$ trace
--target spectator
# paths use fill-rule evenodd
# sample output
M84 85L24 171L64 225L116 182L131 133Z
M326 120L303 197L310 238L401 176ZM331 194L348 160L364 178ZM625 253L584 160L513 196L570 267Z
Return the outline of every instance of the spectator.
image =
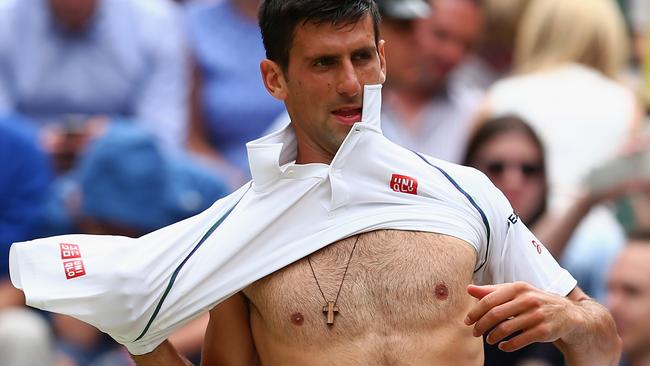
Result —
M87 132L84 128L86 121L93 117L129 117L155 134L161 144L167 151L174 152L181 150L185 142L188 94L188 68L182 30L176 5L166 0L151 1L129 0L6 0L0 8L0 85L0 114L15 113L23 114L44 131L48 148L58 157L61 169L71 166L71 157L84 144L78 143Z
M547 190L544 149L540 139L525 122L513 115L484 122L470 139L464 160L464 164L478 169L485 173L506 196L521 220L534 232L539 219L546 210L546 202ZM537 366L564 366L562 355L550 344L535 344L516 352L508 353L500 351L497 347L484 342L485 366L523 366L533 361Z
M495 82L507 76L512 70L513 56L517 31L522 17L531 0L483 0L482 5L486 24L475 54L456 71L452 77L459 83L468 87L475 88L485 91Z
M646 115L650 114L650 25L648 25L646 35L643 40L642 61L643 84L642 91L644 99L644 106L646 111Z
M391 62L387 64L387 79L383 89L385 96L389 96L393 89L396 93L403 92L403 90L415 87L425 75L423 55L420 47L413 47L420 43L416 29L418 19L424 19L430 16L431 12L430 6L426 0L378 0L377 3L382 19L379 30L381 38L386 42L385 51L390 57Z
M225 173L248 176L248 162L245 143L262 135L278 115L284 111L283 104L270 97L259 80L260 76L259 64L266 57L257 20L257 8L260 0L222 0L215 2L189 4L187 20L193 53L196 62L191 125L189 143L191 149L201 154L215 159L221 163L220 167Z
M647 264L650 260L650 235L645 233L632 236L616 260L608 279L608 305L615 320L619 334L623 343L623 356L625 361L620 365L629 366L645 366L650 365L650 268Z
M638 189L645 189L646 183L632 179L623 179L619 182L597 190L587 192L579 199L575 203L560 220L555 221L553 226L540 231L541 222L546 210L547 195L548 187L544 149L540 139L526 122L515 116L507 116L489 120L479 126L470 139L463 164L477 168L485 173L492 181L508 198L519 217L528 226L555 257L561 257L572 234L580 222L597 203L613 200ZM506 354L494 347L486 344L486 365L511 366L522 366L533 360L541 365L563 365L562 357L554 348L543 345L536 345L518 352ZM592 265L605 272L610 259L595 250L587 259Z
M117 235L136 237L196 214L208 208L212 203L226 194L229 189L215 175L190 160L176 155L172 158L162 153L151 134L126 121L115 121L111 124L92 126L94 142L90 145L74 169L56 183L53 196L48 206L48 229L52 235L79 232L90 234ZM95 362L99 364L114 362L118 365L130 363L128 354L114 350L116 344L92 327L75 319L54 314L54 323L62 349L79 365L85 365ZM179 348L190 356L199 354L208 318L204 318L189 326L193 331L183 337L175 337L177 343L185 345Z
M635 58L641 59L643 54L645 38L650 27L650 3L646 0L619 0L622 4L629 23L633 41Z
M480 92L464 88L451 82L449 78L452 71L470 56L481 34L483 19L480 6L473 0L431 0L432 10L431 15L425 19L417 22L416 30L424 66L416 85L392 89L386 96L382 116L382 128L387 137L405 147L439 158L458 163L462 157L474 110L481 96ZM393 57L403 57L387 51L387 66Z
M549 193L549 210L537 229L542 233L569 210L583 194L582 185L590 171L615 155L640 124L639 104L633 92L617 80L628 56L623 18L613 0L545 0L532 2L524 14L519 32L515 55L516 75L495 84L488 93L486 104L486 115L497 117L513 113L525 119L540 137L547 150ZM609 211L601 206L591 210L579 227L560 261L577 279L586 292L601 301L604 294L604 269L624 241L624 234L621 227ZM596 252L602 267L594 266Z
M627 54L625 32L623 20L614 3L608 0L578 0L574 1L546 0L532 3L524 16L516 51L516 75L500 82L490 89L487 98L488 115L516 114L526 119L540 136L548 150L549 176L551 187L551 209L568 205L580 182L590 170L608 158L613 156L639 123L638 104L633 93L616 81L624 67ZM599 149L580 148L579 142Z
M54 355L50 330L45 320L33 311L24 308L24 299L21 293L12 286L9 279L8 258L11 242L35 239L40 233L47 191L51 180L51 169L45 153L36 146L33 135L19 118L5 118L0 120L0 158L3 162L3 168L0 172L0 244L0 365L40 366L54 364Z

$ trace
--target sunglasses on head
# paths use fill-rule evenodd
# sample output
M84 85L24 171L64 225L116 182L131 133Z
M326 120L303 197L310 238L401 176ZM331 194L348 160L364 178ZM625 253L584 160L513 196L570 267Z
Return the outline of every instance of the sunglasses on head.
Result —
M519 170L522 175L527 178L531 178L540 176L543 171L541 164L524 162L522 163L515 163L500 161L493 161L489 162L485 165L486 169L486 172L490 175L498 176L503 174L506 170L514 168Z

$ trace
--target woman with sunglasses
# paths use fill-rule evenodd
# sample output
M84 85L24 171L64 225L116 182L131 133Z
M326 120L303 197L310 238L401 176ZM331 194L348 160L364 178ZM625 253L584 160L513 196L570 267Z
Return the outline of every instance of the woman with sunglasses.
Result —
M533 230L538 220L546 210L548 187L546 176L544 148L539 138L528 124L518 117L514 116L507 116L486 121L479 126L474 132L469 141L463 164L480 170L487 175L490 179L506 196L521 219Z
M547 210L548 184L545 159L544 147L540 139L530 126L517 116L510 115L488 120L479 125L470 138L464 160L464 164L481 170L507 197L521 220L529 227L552 254L558 259L562 257L570 238L580 222L590 211L594 205L616 198L628 192L626 182L597 193L587 192L581 195L559 220L547 220L544 216ZM485 365L514 366L522 366L532 361L537 365L559 366L564 365L561 355L549 344L537 344L517 352L507 354L486 343L485 352L486 358ZM593 271L603 271L595 262ZM580 282L580 276L572 273Z

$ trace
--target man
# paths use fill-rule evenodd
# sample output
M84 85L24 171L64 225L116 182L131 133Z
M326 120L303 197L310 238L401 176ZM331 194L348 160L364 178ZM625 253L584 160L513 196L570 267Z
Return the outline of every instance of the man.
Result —
M189 93L187 54L178 9L168 1L108 0L6 0L0 8L0 53L4 56L0 62L0 115L16 113L28 117L29 121L41 130L45 146L56 159L57 166L61 171L70 168L77 153L81 151L88 136L87 121L96 118L129 118L152 133L164 149L173 154L183 149L185 142L187 108Z
M532 0L482 0L481 4L485 20L482 36L477 47L476 53L459 67L452 77L455 83L471 88L475 88L486 92L493 83L509 75L512 71L515 42L519 25L527 7Z
M472 340L466 327L462 323L466 309L471 309L464 323L475 324L474 336L498 326L488 339L494 343L518 329L526 330L522 336L501 344L503 350L513 350L533 341L559 341L572 364L587 364L576 351L596 341L597 336L579 346L572 343L590 333L581 331L578 339L568 335L576 330L560 329L583 310L603 314L576 288L568 296L575 302L545 293L523 284L512 284L495 287L469 287L470 294L483 300L474 305L470 298L457 292L468 284L472 265L456 272L475 258L450 237L428 234L397 232L372 232L335 243L327 248L247 287L242 293L249 305L240 298L232 300L228 307L214 310L215 319L239 319L244 330L251 326L252 337L242 336L239 349L212 341L226 339L227 323L212 320L206 341L206 361L241 360L243 365L252 361L254 345L263 364L391 364L398 363L481 364L480 341ZM263 79L270 93L286 103L296 136L298 164L331 164L353 123L361 120L362 85L383 82L385 66L383 42L377 42L371 3L358 1L369 9L356 16L334 21L295 15L299 7L290 3L284 13L280 1L267 1L260 10L262 29L269 58L261 63ZM321 289L324 300L336 293L345 282L340 273L344 264L346 273L351 274L350 290L342 293L350 304L346 317L339 320L340 324L325 326L317 314L296 312L296 309L319 308L320 300L314 285ZM610 362L615 358L616 338L604 323L595 328L603 326L601 341L609 339L609 359L597 357L599 363ZM403 273L410 263L425 272L429 267L450 266L440 271L431 271L426 274L438 277L438 282ZM417 253L404 253L397 248L419 241L431 250L408 246ZM290 13L295 18L283 30L274 30ZM357 270L349 266L357 244L359 252ZM159 362L154 354L135 359L140 363ZM435 258L443 250L449 258L442 262ZM427 299L408 291L436 294ZM506 318L516 314L522 319L509 324ZM229 310L234 317L227 317L220 313ZM331 3L322 5L323 14ZM275 43L284 36L284 43ZM359 270L363 266L369 273Z
M384 99L388 101L383 103L384 110L390 113L391 107L391 100L397 95L415 89L427 75L422 47L417 25L418 21L430 17L431 9L427 0L376 0L381 18L381 23L379 29L380 36L385 42L386 53L391 55L386 67L387 78L382 90ZM279 130L290 123L290 116L284 111L276 119L267 132ZM383 120L389 119L391 115L383 115Z
M622 340L624 357L626 366L645 366L650 365L650 269L647 264L650 259L650 238L647 234L643 236L633 237L619 255L609 276L608 285L608 305L616 322L618 331Z
M386 136L402 146L459 164L462 157L475 111L482 97L481 92L461 85L450 78L453 72L472 55L482 31L483 19L481 8L475 0L430 0L432 11L430 16L416 23L414 41L405 41L403 47L412 44L410 53L418 56L419 67L423 68L416 79L411 78L410 82L390 86L386 93L386 102L382 119L382 126Z
M259 79L259 61L264 58L264 50L257 20L257 10L261 0L225 0L227 1L192 2L188 3L186 21L189 39L196 62L192 112L188 144L189 148L220 163L229 175L243 178L232 187L236 187L245 182L244 177L249 178L247 154L245 145L248 141L261 137L272 122L279 114L284 112L284 105L270 96ZM247 102L241 103L244 98Z
M417 30L417 22L430 16L431 12L429 3L425 0L380 0L376 2L381 16L380 35L385 42L386 53L390 55L390 62L386 64L387 72L387 79L383 89L384 96L388 96L394 89L401 90L415 87L426 75L422 47L417 47L421 44Z
M27 302L90 320L129 347L139 365L186 365L164 338L179 324L178 318L190 318L241 290L225 307L215 309L207 333L204 358L208 364L221 362L223 353L233 362L248 364L258 356L262 364L454 364L479 365L482 361L482 334L508 352L532 342L556 342L571 365L612 364L618 358L619 344L610 315L598 304L588 299L517 218L501 194L474 170L422 156L395 145L382 136L379 126L380 86L385 80L384 42L378 39L379 16L373 0L268 0L261 5L260 22L268 58L261 63L263 81L272 96L284 101L293 122L290 127L248 144L253 181L198 216L136 239L73 236L45 239L12 246L11 268L14 285L25 290ZM60 273L58 251L62 241L71 242L78 263L65 280ZM117 271L103 270L97 258L109 263L126 254ZM475 283L505 282L519 279L540 285L544 291L522 282L488 286L469 285ZM240 333L225 336L223 330L233 322ZM133 267L147 267L141 274L130 274ZM92 294L79 296L86 285ZM229 323L218 321L225 311ZM514 338L503 342L503 338L520 331ZM228 344L213 344L229 336ZM49 278L45 290L39 281ZM107 293L114 303L104 302Z

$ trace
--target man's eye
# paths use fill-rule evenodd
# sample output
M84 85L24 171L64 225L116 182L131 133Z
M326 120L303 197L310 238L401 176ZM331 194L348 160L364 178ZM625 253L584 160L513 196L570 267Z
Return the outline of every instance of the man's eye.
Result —
M369 53L363 52L365 53L359 53L354 55L353 58L355 60L367 60L372 58L371 54Z
M321 58L316 60L315 60L313 64L316 67L326 67L332 65L334 62L334 60L330 58Z

